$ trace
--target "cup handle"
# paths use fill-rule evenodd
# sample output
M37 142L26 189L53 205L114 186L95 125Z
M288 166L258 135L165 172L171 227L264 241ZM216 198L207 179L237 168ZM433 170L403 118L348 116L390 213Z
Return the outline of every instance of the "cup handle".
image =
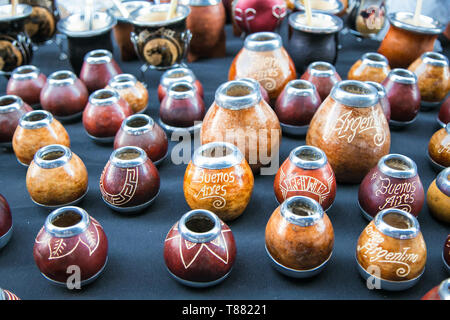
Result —
M147 63L140 53L138 46L138 37L134 31L133 30L130 34L130 39L132 43L136 54L142 62L143 61L145 62L143 63Z
M181 60L183 60L186 58L190 43L190 42L192 38L192 32L188 29L182 33L181 38L183 40L184 44L184 50L183 55Z

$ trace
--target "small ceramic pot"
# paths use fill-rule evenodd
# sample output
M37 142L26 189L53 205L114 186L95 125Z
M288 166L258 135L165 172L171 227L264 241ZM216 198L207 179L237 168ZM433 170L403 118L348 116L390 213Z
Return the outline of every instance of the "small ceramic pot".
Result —
M390 124L397 127L407 126L415 121L420 109L420 101L421 99L420 92L415 74L405 69L392 69L388 76L382 83L386 90L386 94L391 108L391 115Z
M304 73L310 63L317 61L323 61L335 64L338 55L339 33L343 27L343 23L342 19L336 16L322 12L312 12L312 26L308 25L304 12L295 12L289 16L289 29L287 49L293 60L296 68L299 73Z
M390 154L381 158L378 163L366 176L363 180L359 188L358 200L362 215L371 221L380 211L390 208L395 208L403 210L417 217L422 209L424 201L424 190L419 176L417 172L417 167L414 161L404 155L396 154Z
M211 142L222 141L232 143L237 146L244 155L246 159L253 171L257 171L264 165L269 165L274 154L278 154L278 149L281 143L281 131L278 119L271 107L261 98L260 90L255 82L243 81L238 80L224 83L217 90L215 96L215 101L209 109L204 119L200 134L200 139L202 144L206 144Z
M448 122L449 124L450 120L450 95L444 102L441 107L437 118L437 122L438 122L440 126L445 127Z
M389 75L390 69L388 62L386 58L380 54L372 52L364 54L361 59L355 62L350 69L347 76L348 80L371 81L379 83L382 83L384 79Z
M441 129L434 133L429 142L428 147L428 156L430 161L432 165L436 170L440 171L450 166L450 122L445 127Z
M117 91L121 97L126 101L131 108L134 113L143 113L147 109L149 98L148 92L145 86L140 82L131 74L120 74L113 77L109 82L107 88L111 88Z
M287 52L283 47L281 37L277 34L270 32L259 32L246 37L244 46L236 56L233 61L228 74L228 80L234 80L244 78L251 78L257 80L267 91L272 102L274 102L280 94L287 83L292 80L296 79L296 74L295 67L292 60Z
M299 278L311 277L321 272L331 257L333 251L334 241L334 232L332 224L330 220L318 202L310 198L303 196L294 196L285 200L272 214L266 226L265 235L265 239L266 251L276 269L287 276Z
M38 150L34 156L34 158L29 167L26 176L26 184L28 192L33 202L41 207L52 208L76 204L86 195L88 188L88 172L82 160L66 146L53 144L46 146Z
M252 194L254 183L254 178L251 170L244 157L237 147L232 144L224 142L214 142L203 145L195 150L191 161L188 165L184 177L184 182L183 187L185 198L191 209L204 209L213 211L224 221L234 220L242 214L246 208L250 200Z
M11 4L2 4L0 7L0 37L1 41L0 46L0 56L2 60L2 63L0 67L0 74L4 74L9 75L17 67L30 63L33 56L31 40L25 32L25 23L32 12L32 7L24 4L17 4L16 9L16 13L13 17L11 14L12 10Z
M309 126L311 120L322 102L314 85L308 81L304 80L292 80L287 84L282 92L277 99L274 110L279 120L283 132L292 135L305 135Z
M360 183L364 177L377 163L380 158L389 153L390 145L390 132L387 120L378 101L378 95L375 88L363 82L350 80L337 83L328 97L321 105L315 114L310 124L306 138L306 144L318 147L326 153L329 162L333 169L338 182L347 183Z
M109 160L104 169L100 178L100 190L104 201L111 209L121 212L137 212L149 206L155 199L159 193L160 187L160 179L158 171L152 162L147 156L144 150L138 147L128 146L114 150L111 155Z
M391 109L388 97L387 98L386 90L384 86L377 82L370 81L366 81L366 83L371 85L377 89L379 100L379 102L383 110L383 112L388 122L390 121L391 115Z
M443 256L442 254L444 264L448 272L450 273L450 234L449 234L444 244L443 252Z
M88 104L83 112L82 118L84 127L89 137L95 141L102 142L112 142L122 123L124 119L132 114L132 110L126 101L122 99L117 91L109 89L104 89L96 91L90 95Z
M63 70L54 72L48 77L47 82L41 92L40 99L42 108L50 112L58 119L62 121L68 121L80 118L85 107L88 102L89 93L84 83L72 72L68 70Z
M101 49L97 49L89 52L85 55L83 65L80 74L80 78L84 83L90 93L91 93L97 90L104 89L108 84L111 79L115 76L122 73L120 68L113 58L110 51Z
M37 110L26 113L20 118L19 123L13 135L12 146L18 161L24 166L28 166L33 159L36 152L42 147L53 144L60 144L70 148L70 139L68 133L58 120L54 119L50 112L43 110Z
M13 232L13 222L10 207L7 201L4 197L4 196L0 194L0 250L6 246L10 240Z
M199 130L202 125L201 121L202 121L205 115L205 108L203 100L197 92L195 86L188 82L182 81L174 83L170 86L167 94L161 103L159 112L160 116L160 125L169 132L173 132L177 130L192 132Z
M85 18L84 14L80 13L74 13L60 20L57 24L57 28L59 32L67 36L68 51L69 61L75 74L79 74L84 63L84 57L90 52L94 50L100 49L112 51L113 47L111 39L111 31L118 21L113 16L105 12L97 12L97 11L92 14L92 23L90 24ZM107 80L103 80L105 84L102 88L107 84ZM93 74L91 77L95 77ZM102 81L100 77L99 81Z
M27 0L22 2L32 5L32 12L30 16L26 21L25 26L25 30L28 35L34 43L41 44L47 41L52 39L56 31L56 1L38 0Z
M324 12L335 15L339 15L344 9L344 5L342 1L338 0L316 0L310 2L312 11L319 11ZM295 4L295 7L296 11L300 11L305 12L304 0L294 0Z
M450 181L449 177L450 173L450 168L446 168L439 173L437 177L430 185L427 192L427 201L428 207L433 216L439 220L450 224Z
M11 76L7 84L6 93L9 95L16 95L22 98L24 102L31 106L37 106L40 102L40 93L45 84L47 79L45 75L36 67L31 65L26 65L15 68Z
M161 103L164 98L171 85L175 83L175 82L186 81L190 83L195 86L197 92L203 99L204 93L203 87L201 83L190 69L183 67L178 68L173 68L165 71L161 77L159 86L158 87L158 98Z
M418 79L418 84L423 108L431 108L438 107L444 100L450 90L450 78L449 63L447 57L436 52L426 52L417 59L409 66L408 70L414 72Z
M225 57L226 53L226 36L224 26L225 28L226 16L224 6L220 0L188 0L191 11L187 19L187 27L192 33L192 38L189 45L188 57L187 58L190 63L201 58L214 58Z
M10 300L11 301L17 300L21 300L21 299L11 292L7 290L3 289L0 288L0 300L6 301Z
M358 268L362 277L367 280L370 276L379 281L381 289L385 290L396 291L408 289L418 282L424 271L427 258L427 252L426 245L421 232L419 224L416 218L407 212L399 209L391 208L380 211L364 230L359 237L356 250L356 257Z
M359 37L373 37L377 35L383 28L385 23L385 12L386 14L385 1L383 0L357 0L352 3L352 8L349 14L348 19L348 23L351 33Z
M136 114L126 118L122 123L120 130L116 134L114 142L114 149L116 149L127 146L134 146L139 147L145 151L148 157L152 160L153 164L157 165L165 159L168 153L168 140L165 132L151 117L145 114Z
M425 294L421 299L422 300L450 300L450 278L441 282L440 285L436 286Z
M12 139L15 131L18 125L20 118L26 113L33 110L30 106L23 102L23 101L20 97L12 95L6 95L0 97L0 146L7 147L12 147Z
M186 56L192 35L187 28L186 20L189 15L191 10L188 6L182 5L177 6L176 16L168 20L166 18L171 4L155 4L147 7L145 6L131 13L129 20L133 25L133 31L131 34L131 39L138 57L151 68L158 69L166 69L171 67L180 65Z
M263 1L255 0L235 0L233 3L233 20L240 31L249 34L257 32L269 31L270 32L274 31L283 21L287 13L286 4L284 0L267 0Z
M137 56L132 42L131 41L131 33L133 30L133 26L129 20L129 16L125 18L120 11L114 6L109 12L117 19L117 23L113 29L113 34L120 51L122 61L129 61L137 59ZM142 7L146 7L151 6L150 2L139 0L141 1L127 1L122 3L123 6L128 13L128 14Z
M200 209L190 211L184 214L178 222L171 228L166 237L164 244L164 258L166 266L169 272L174 279L187 286L196 287L207 287L215 285L224 280L230 273L235 261L236 255L236 246L233 234L230 228L213 213L207 210Z
M309 81L314 84L320 97L321 101L323 101L327 98L331 91L334 85L338 82L342 80L338 73L333 65L327 62L321 61L317 61L310 64L307 69L303 74L300 79Z
M321 205L324 211L328 210L332 205L336 195L336 182L333 170L330 165L324 152L318 148L304 145L296 148L291 151L289 156L283 163L276 174L274 182L274 190L278 203L281 203L287 199L294 196L305 196L313 199Z
M420 25L415 25L413 21L414 12L396 12L387 14L390 22L390 26L388 31L380 45L378 52L386 57L389 61L389 65L393 68L406 68L422 54L428 51L433 51L434 43L438 35L444 30L445 26L438 21L430 17L420 15Z
M44 225L36 237L33 252L34 260L42 275L52 283L67 287L67 282L73 275L73 266L79 266L81 281L81 286L87 285L99 277L106 265L108 253L108 241L105 233L101 225L83 209L75 206L67 206L52 211L46 220Z

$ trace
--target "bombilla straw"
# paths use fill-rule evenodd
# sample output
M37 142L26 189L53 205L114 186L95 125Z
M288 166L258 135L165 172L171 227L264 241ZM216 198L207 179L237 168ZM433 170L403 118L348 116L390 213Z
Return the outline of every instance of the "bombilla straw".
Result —
M129 16L129 12L123 5L119 0L112 0L113 3L120 12L121 14L124 18L128 18Z
M418 25L420 20L420 18L422 7L422 0L417 0L416 2L416 6L415 10L414 19L413 17L414 24Z
M85 12L84 17L85 15L85 25L87 29L88 30L92 30L93 26L92 25L92 18L94 9L93 0L86 0Z
M170 20L171 19L175 16L178 4L178 0L171 0L170 5L169 11L168 11L166 20Z
M307 21L307 25L311 26L312 24L312 15L311 0L304 0L304 5Z
M13 17L16 13L16 9L18 0L11 0L11 14Z

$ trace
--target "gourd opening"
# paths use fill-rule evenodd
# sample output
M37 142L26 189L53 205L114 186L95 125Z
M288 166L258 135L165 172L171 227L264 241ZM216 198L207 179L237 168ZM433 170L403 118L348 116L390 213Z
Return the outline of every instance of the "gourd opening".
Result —
M126 149L120 151L115 154L115 157L121 160L131 160L139 158L141 155L141 153L134 149L130 149L126 148Z
M191 231L197 233L205 233L212 230L214 228L215 224L215 223L210 217L206 215L201 213L198 213L194 215L190 217L189 217L185 223L186 228Z
M382 216L383 221L388 225L394 228L399 229L409 229L413 227L414 225L413 221L408 217L405 215L401 214L397 212L389 212Z
M55 227L64 228L68 228L74 226L79 223L82 219L82 217L80 213L70 209L66 211L63 211L52 219L51 224L55 226Z

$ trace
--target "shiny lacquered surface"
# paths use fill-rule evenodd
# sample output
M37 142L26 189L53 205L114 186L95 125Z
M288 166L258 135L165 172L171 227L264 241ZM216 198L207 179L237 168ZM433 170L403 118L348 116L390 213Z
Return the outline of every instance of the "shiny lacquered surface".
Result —
M73 72L66 70L57 71L48 76L48 80L42 90L40 96L41 105L43 109L48 111L61 120L69 119L74 116L80 116L88 102L89 93L85 85Z
M206 210L193 210L183 215L181 219L171 228L166 237L164 244L164 260L169 272L177 280L186 285L197 287L203 287L216 284L224 279L230 273L235 261L237 250L233 234L230 228L213 213Z
M407 69L414 72L418 79L418 84L422 102L438 104L440 102L444 100L450 90L450 78L449 63L447 57L436 52L427 52L422 54L420 58L416 59Z
M285 87L276 102L274 110L280 122L280 123L295 126L304 126L308 125L322 102L314 85L306 80L291 80Z
M434 43L439 33L443 31L444 27L441 23L427 16L421 15L420 19L427 25L418 27L408 23L402 22L406 19L413 19L414 12L396 12L388 14L390 25L388 31L378 49L378 53L382 54L388 59L389 63L392 68L406 68L423 53L429 51L433 51Z
M277 208L271 216L266 226L265 237L266 248L272 259L284 267L299 272L305 272L316 268L321 265L329 259L332 253L334 244L334 233L332 224L326 213L324 213L320 205L314 200L300 196L295 196L288 199Z
M322 206L323 210L328 210L333 203L336 195L336 180L332 169L324 152L316 147L308 146L300 146L291 151L290 155L283 163L276 174L274 182L274 191L278 202L281 203L290 197L295 196L304 196L309 197L315 200Z
M24 102L31 106L39 104L40 100L40 93L45 84L47 79L45 75L36 67L31 65L25 65L17 68L13 71L7 85L6 92L9 95L16 95L21 97Z
M443 127L445 127L446 124L450 122L450 95L444 102L441 106L438 116L437 120L439 124Z
M126 101L122 99L117 91L108 89L103 89L95 92L89 97L89 101L83 113L82 119L84 127L88 135L95 140L108 140L112 142L124 119L132 114L132 110Z
M281 23L287 14L286 2L282 0L268 0L264 1L252 0L238 0L233 3L232 8L233 12L232 12L234 21L240 30L241 31L247 34L265 31L274 31Z
M13 137L12 146L18 161L24 165L29 165L33 159L35 153L42 147L53 144L60 144L70 148L70 139L68 133L59 121L53 118L53 117L49 112L38 110L29 112L23 115L20 120Z
M292 60L287 52L283 47L281 37L277 34L269 32L262 32L247 36L244 47L235 57L229 70L228 79L233 80L244 78L251 78L257 80L267 91L272 102L278 97L287 83L292 80L296 79L296 74L295 67Z
M450 169L446 168L440 172L436 178L430 185L427 192L427 204L430 211L433 216L439 220L450 224L450 181L449 177L450 173Z
M68 279L72 274L67 272L71 266L75 265L80 268L81 285L86 284L94 280L103 270L107 262L108 248L108 241L105 233L100 223L81 208L68 206L60 208L52 212L47 218L44 225L37 235L35 241L33 252L34 260L42 275L53 283L65 286Z
M93 50L86 54L80 73L80 79L83 81L90 93L105 88L108 84L111 79L118 74L122 73L121 69L112 57L111 51L100 49L97 50Z
M223 141L232 143L238 146L244 155L252 170L256 171L264 165L268 165L271 160L272 154L272 150L277 150L281 142L281 133L280 124L276 115L272 109L261 97L257 84L246 81L231 81L222 85L217 89L215 101L205 116L200 134L201 143L204 144L217 141ZM243 142L242 137L250 137ZM265 164L262 157L265 157ZM256 139L251 141L248 139Z
M160 117L163 124L177 128L188 128L194 126L197 122L202 121L205 114L205 108L203 100L198 93L195 87L190 82L177 82L171 85L168 91L168 93L162 101L160 107Z
M218 142L214 142L203 145L194 152L193 158L186 168L183 187L185 198L191 209L204 209L212 211L222 220L227 221L235 219L243 213L249 202L252 194L254 183L254 178L251 170L244 157L237 147L230 143Z
M441 128L441 129L434 133L429 142L428 147L428 154L432 162L442 169L446 167L450 166L450 124L447 124L445 128Z
M11 146L13 136L18 124L21 117L26 113L33 110L28 104L24 103L20 97L12 95L6 95L0 97L0 145Z
M359 183L364 177L377 163L380 158L389 153L390 145L390 132L386 118L378 101L378 95L375 88L362 82L356 81L343 81L335 85L331 94L321 105L312 119L306 138L306 144L321 148L327 156L328 160L334 171L338 182L349 183Z
M386 58L380 54L371 52L365 54L358 60L353 64L347 75L347 79L352 80L367 81L371 81L375 82L380 83L385 79L390 71L390 67Z
M39 205L51 207L67 205L81 199L87 191L88 187L88 172L82 160L67 147L60 145L50 145L42 148L37 151L27 171L26 178L26 184L28 192L32 200Z
M114 149L126 146L134 146L139 147L144 150L155 165L164 159L168 152L168 141L167 136L163 129L150 117L144 114L138 114L127 117L123 122L120 129L117 133L114 140Z
M389 154L380 159L376 167L370 170L362 182L359 188L358 199L360 207L366 217L371 218L375 217L377 213L385 209L392 208L398 208L410 213L416 217L419 215L424 203L424 191L421 180L418 174L416 165L414 161L407 157L399 154Z
M140 113L144 112L147 107L149 99L148 91L144 85L144 84L139 81L137 81L136 77L131 74L120 74L113 77L109 82L107 88L116 90L118 92L122 99L124 99L132 109L133 113Z
M4 196L0 194L0 250L5 246L6 246L9 241L11 237L12 233L13 222L10 207L8 203L8 202Z
M398 287L405 289L410 286L415 284L414 280L420 277L424 270L427 258L427 251L425 243L417 221L413 216L404 211L396 209L388 209L379 213L373 221L371 221L361 234L358 240L356 251L356 256L357 262L361 268L370 273L377 272L376 277L384 281L389 281L389 286L382 282L382 289L394 290ZM406 287L402 287L405 282L409 282Z
M421 97L419 88L417 82L417 77L411 72L405 69L393 69L382 83L386 90L386 94L391 108L391 119L390 123L401 125L406 125L414 121L420 109L420 105Z
M198 6L195 1L190 4L191 11L186 21L187 27L192 33L192 38L189 45L189 49L187 58L190 63L201 58L224 57L226 54L226 46L225 23L226 21L225 8L221 1L211 1L199 2Z
M144 150L138 147L128 146L114 150L100 177L100 189L103 199L109 206L118 211L137 211L150 204L159 193L160 183L160 179L158 171L152 162L147 156Z
M322 102L327 98L331 91L334 85L338 82L342 80L340 76L333 65L327 62L322 61L318 61L310 64L305 72L300 79L309 81L314 84L321 99Z
M203 99L204 93L203 87L200 81L196 77L194 73L189 69L185 67L180 67L178 68L173 68L165 71L161 77L159 86L158 87L158 98L160 102L164 99L171 85L175 83L175 82L186 81L190 83L195 86L197 92Z

